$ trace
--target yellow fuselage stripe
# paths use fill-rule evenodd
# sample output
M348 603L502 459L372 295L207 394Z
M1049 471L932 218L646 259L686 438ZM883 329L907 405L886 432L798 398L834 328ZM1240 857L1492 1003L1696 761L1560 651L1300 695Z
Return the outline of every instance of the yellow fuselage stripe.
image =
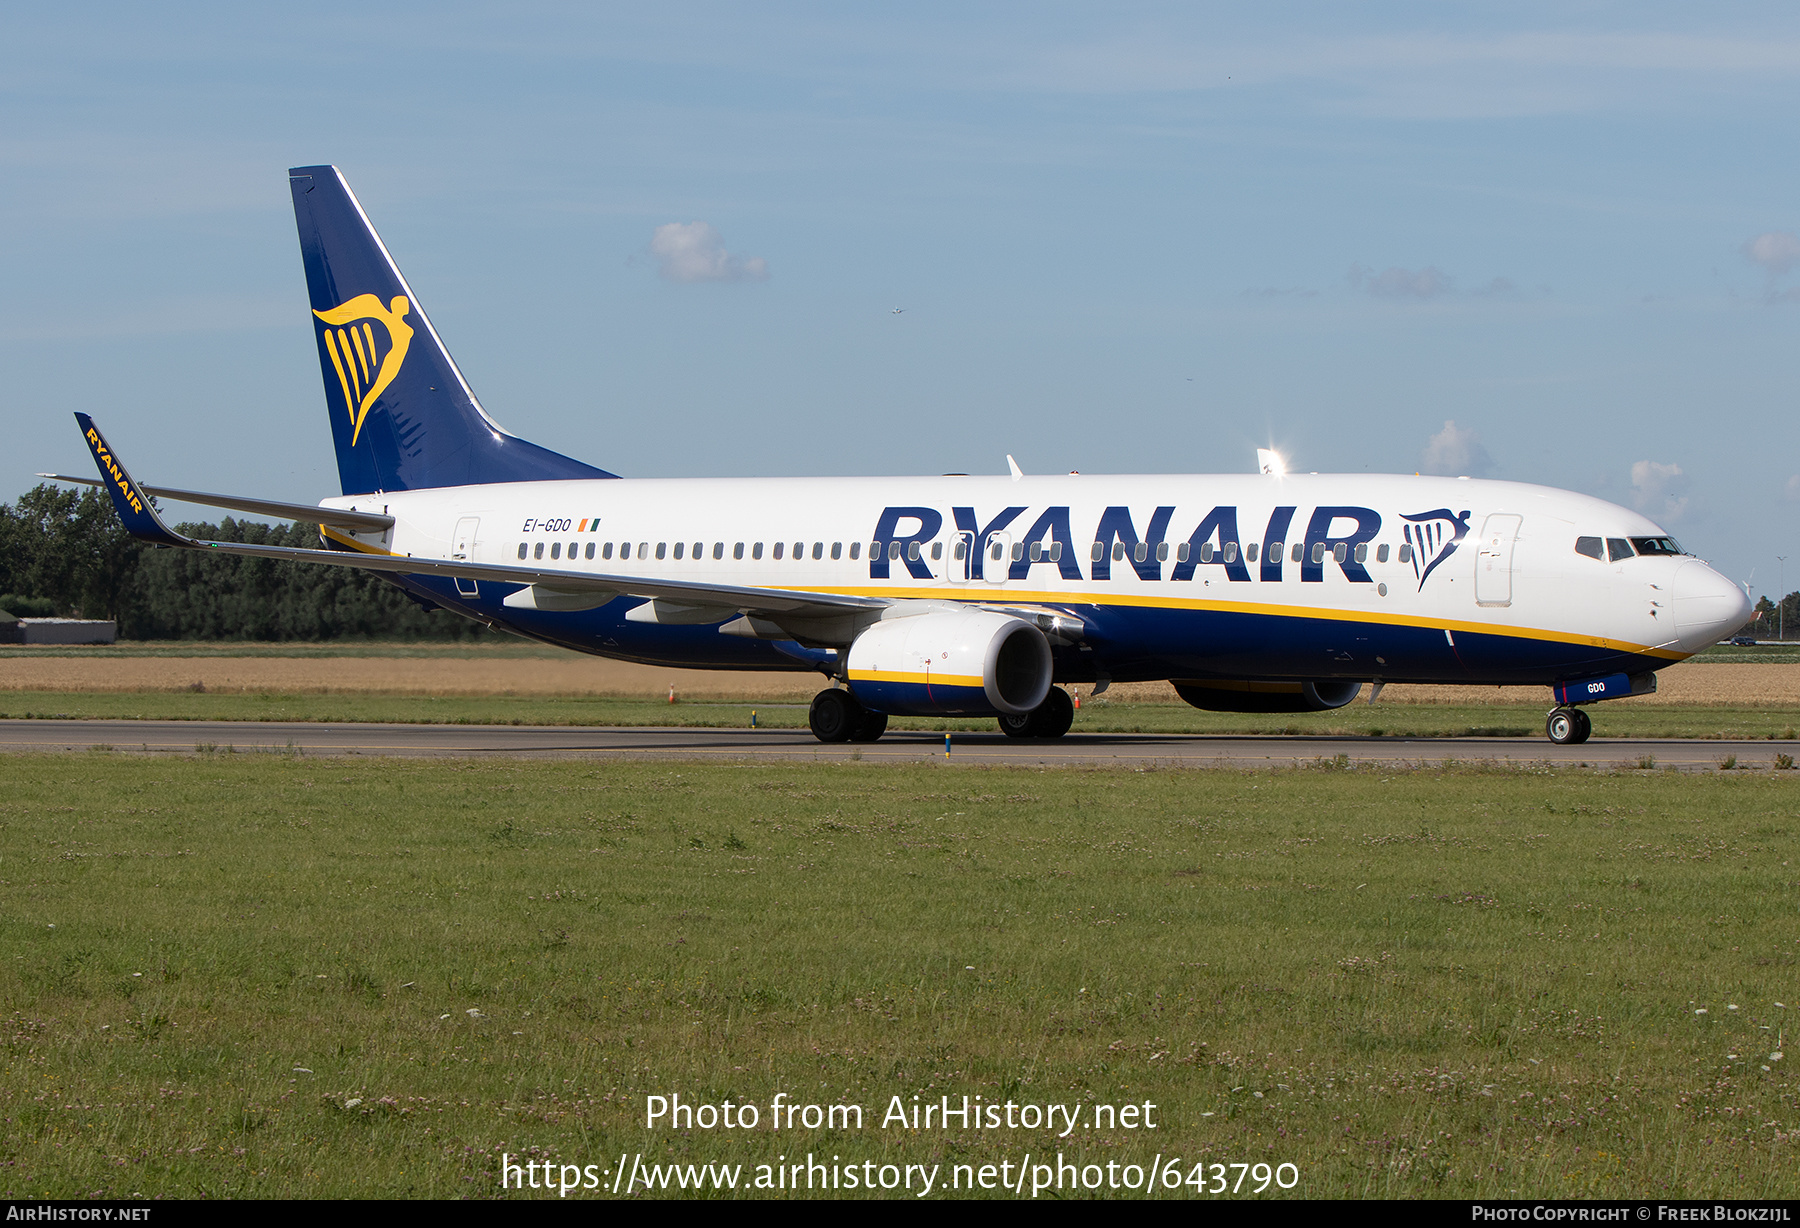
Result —
M927 590L884 587L793 587L785 591L901 599L944 599L984 605L1045 604L1065 607L1082 605L1195 610L1332 621L1369 623L1573 644L1665 658L1671 661L1685 660L1693 654L1678 650L1567 632L1368 611L1138 595L996 589L982 595L973 583L966 587Z

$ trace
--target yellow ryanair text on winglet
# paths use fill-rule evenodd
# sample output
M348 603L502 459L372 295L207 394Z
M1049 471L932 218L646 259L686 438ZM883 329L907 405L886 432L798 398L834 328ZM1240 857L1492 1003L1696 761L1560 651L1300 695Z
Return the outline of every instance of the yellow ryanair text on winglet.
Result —
M325 349L339 378L353 426L353 447L359 438L361 426L374 402L398 375L415 330L403 320L411 308L407 297L396 295L385 308L375 295L365 293L352 298L333 309L313 312L327 326L322 332ZM371 321L380 324L386 336L387 350L381 353Z
M137 493L119 465L115 461L96 430L90 426L86 431L86 435L95 454L119 487L125 499L135 513L142 514L143 505Z

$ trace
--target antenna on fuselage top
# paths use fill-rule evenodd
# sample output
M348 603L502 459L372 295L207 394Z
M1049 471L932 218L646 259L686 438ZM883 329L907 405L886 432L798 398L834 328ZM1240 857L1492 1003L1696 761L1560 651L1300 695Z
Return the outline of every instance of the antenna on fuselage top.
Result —
M1282 476L1287 472L1284 458L1275 450L1259 447L1256 451L1259 472L1265 475Z

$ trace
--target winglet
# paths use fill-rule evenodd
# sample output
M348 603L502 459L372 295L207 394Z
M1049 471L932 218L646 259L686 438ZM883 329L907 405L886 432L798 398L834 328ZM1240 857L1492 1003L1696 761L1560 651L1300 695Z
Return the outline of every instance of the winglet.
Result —
M173 532L162 522L149 499L124 468L88 415L78 412L75 416L93 455L102 480L124 525L134 538L162 545L178 546L193 545L192 541Z

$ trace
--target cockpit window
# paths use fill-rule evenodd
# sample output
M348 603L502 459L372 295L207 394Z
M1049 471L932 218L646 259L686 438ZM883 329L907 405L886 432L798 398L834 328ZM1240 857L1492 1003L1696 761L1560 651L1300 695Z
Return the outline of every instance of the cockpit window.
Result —
M1597 560L1604 560L1604 550L1601 538L1594 536L1582 536L1577 538L1575 549L1577 553Z
M1634 552L1628 540L1608 538L1607 543L1610 561L1618 561L1632 557Z
M1638 537L1629 539L1639 555L1680 555L1686 553L1672 537Z

